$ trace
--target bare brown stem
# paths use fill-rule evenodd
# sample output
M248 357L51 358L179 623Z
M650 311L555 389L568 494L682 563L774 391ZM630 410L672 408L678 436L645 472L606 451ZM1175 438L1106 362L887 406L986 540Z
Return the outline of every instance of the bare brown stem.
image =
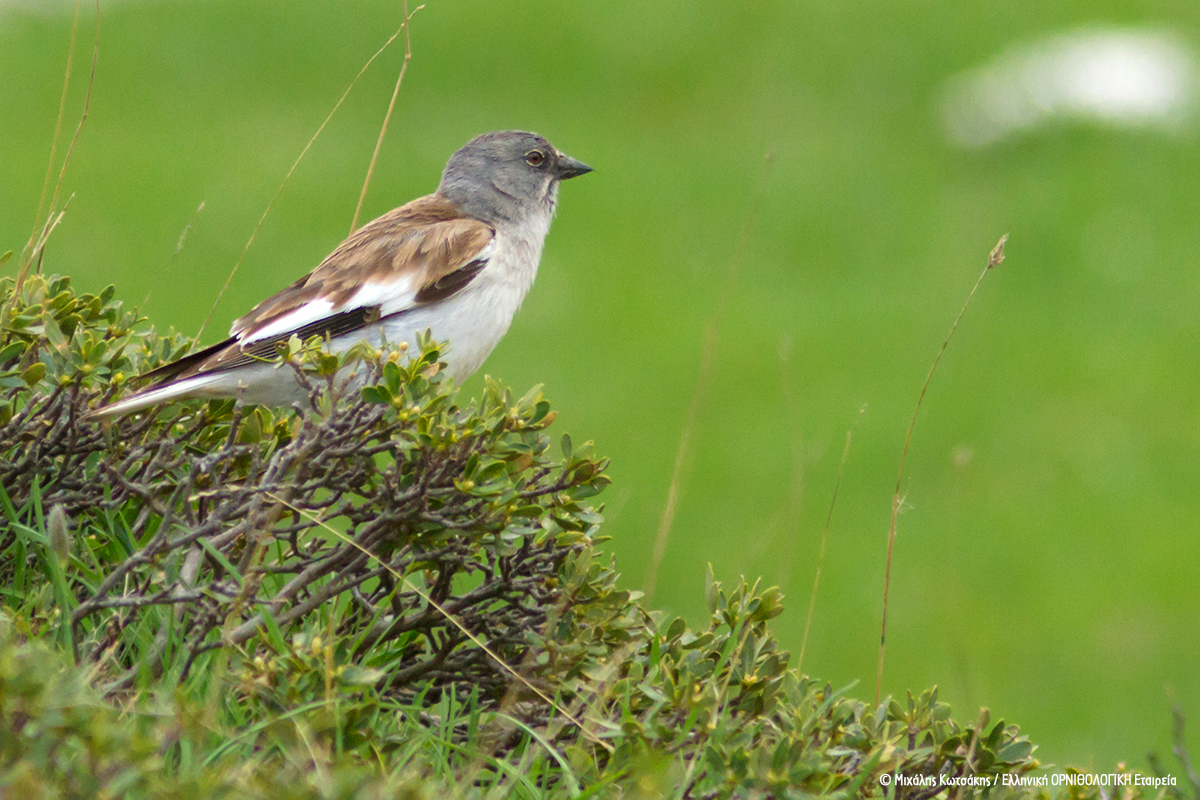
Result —
M371 56L352 80L329 113L297 157L278 188L274 196L266 208L213 303L212 307L197 332L195 339L198 341L231 283L234 276L242 264L258 233L300 163L362 76L378 56L382 54L402 32L406 31L407 17L404 22L375 53Z
M364 181L356 207L350 228L350 235L357 229L357 223L388 126L407 68L412 56L409 29L409 23L413 15L425 6L419 6L410 14L407 9L407 0L402 0L402 12L403 20L401 28L404 32L405 46L405 54L391 98L387 109Z
M53 172L58 143L61 132L73 63L73 58L77 36L80 10L80 1L76 0L73 20L72 24L59 108L51 144L51 149L35 219L21 264L21 276L18 280L17 287L19 292L31 256L35 240L42 225L42 218Z
M934 374L955 332L983 279L989 271L1004 260L1004 247L1009 234L1005 234L991 251L986 265L967 297L926 377L910 422L902 451L892 506L887 544L887 552L882 607L881 639L877 670L877 680L874 705L878 705L881 694L885 653L891 573L898 515L903 502L901 494L905 463L919 411Z
M54 212L67 169L84 124L89 115L91 98L98 60L100 35L100 19L99 0L96 0L96 26L92 65L86 92L83 111L61 167L49 205L48 219L42 224L42 215L46 208L45 199L53 166L63 120L79 20L80 4L77 0L70 38L70 43L59 109L47 171L33 229L25 250L15 284L14 299L21 289L31 267L40 260L41 253L50 234L62 218L61 211L56 218Z

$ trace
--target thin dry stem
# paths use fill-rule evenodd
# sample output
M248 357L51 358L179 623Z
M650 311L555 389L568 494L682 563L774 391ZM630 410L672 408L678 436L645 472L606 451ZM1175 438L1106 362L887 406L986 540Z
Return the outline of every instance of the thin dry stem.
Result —
M991 251L986 265L967 297L928 373L919 395L910 423L902 451L892 506L887 546L882 608L881 636L877 672L877 681L874 705L878 705L881 694L885 651L891 571L896 534L897 519L902 503L901 492L905 462L919 411L934 374L959 324L986 274L1004 260L1004 246L1008 237L1005 233Z
M730 263L725 282L719 297L717 306L707 328L701 352L701 364L684 424L668 489L667 499L657 532L651 559L643 585L644 596L648 602L655 591L658 572L665 554L677 505L684 467L690 454L691 442L701 406L706 395L711 378L711 367L720 331L720 327L730 298L733 294L765 196L770 169L774 162L773 150L766 155L764 169L756 199L746 220L738 246Z
M84 124L90 114L90 104L95 78L98 61L100 36L100 15L99 0L96 0L96 28L92 62L87 89L85 94L84 105L82 113L62 164L53 194L50 201L50 208L53 209L57 203L68 166L80 136Z
M406 28L408 18L375 53L371 56L352 80L329 113L297 157L264 212L218 294L211 309L196 334L195 339L198 341L231 283L234 276L243 262L257 235L296 169L311 147L343 103L358 81L376 58L384 52Z
M37 234L42 214L45 209L45 196L53 166L62 124L73 59L80 9L80 4L77 0L59 110L47 172L33 230L26 248L15 284L14 299L20 291L31 266L38 261L50 233L61 219L61 214L51 222L67 169L84 124L89 115L91 98L98 60L100 35L100 17L99 0L96 0L96 28L92 64L82 113L62 164L49 205L48 218L38 238Z
M191 229L197 220L199 215L205 207L205 203L201 202L197 208L193 216L189 221L181 233L174 254L177 257L184 247L186 239Z
M842 454L839 469L822 535L807 615L796 668L798 673L801 671L814 612L832 518L850 449L852 437L852 429L848 429ZM859 413L860 418L865 410L864 406Z
M39 231L43 227L42 218L53 172L58 143L61 132L73 63L73 57L76 43L81 3L77 0L70 34L69 45L59 108L53 135L50 154L33 226L21 263L21 275L16 286L19 291L30 260Z
M34 246L34 251L40 253L44 247L50 236L60 223L65 215L66 210L75 195L71 195L64 204L63 208L56 214L52 214L47 220L39 237ZM23 271L17 280L23 280L27 275L27 271Z
M401 27L404 32L405 46L405 53L401 68L382 124L352 220L349 233L353 234L357 227L357 223L388 126L391 116L393 112L405 73L412 56L409 29L409 23L413 15L422 9L423 5L419 6L410 14L407 9L407 0L402 0L402 10L403 22Z

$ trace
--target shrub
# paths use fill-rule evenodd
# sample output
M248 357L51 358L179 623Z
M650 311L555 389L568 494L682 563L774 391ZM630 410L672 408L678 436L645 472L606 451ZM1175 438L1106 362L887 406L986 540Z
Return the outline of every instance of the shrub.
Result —
M283 415L229 401L183 403L99 426L82 417L124 384L124 374L179 354L178 339L133 331L135 320L105 293L72 297L65 280L33 276L16 302L5 302L14 332L4 344L9 420L0 433L0 468L9 520L5 582L15 595L37 595L37 547L77 659L103 662L112 688L133 688L139 672L208 670L210 653L224 646L280 654L292 638L327 630L345 651L338 657L371 670L391 692L454 688L498 701L512 676L498 664L522 664L533 633L545 629L551 616L564 635L554 663L525 663L532 679L540 673L569 674L584 658L583 631L574 629L595 605L621 606L628 596L588 580L598 513L585 502L607 484L603 462L564 439L564 460L554 462L544 430L554 418L538 388L519 399L492 382L479 403L461 407L431 343L411 361L362 351L343 358L295 341L280 368L293 370L310 391L311 403ZM76 553L52 559L50 541L38 541L35 521L57 508L76 532ZM345 368L368 374L368 387L349 399ZM461 645L473 637L493 652Z
M115 301L111 287L98 295L75 294L66 278L32 276L19 289L0 281L0 664L0 796L259 797L392 797L398 793L579 796L599 793L696 797L900 796L915 800L945 793L947 779L1025 774L1039 766L1019 729L982 713L975 724L957 724L934 690L872 707L791 670L767 623L783 611L780 591L743 581L729 590L707 576L708 619L697 629L641 608L637 593L620 590L614 564L599 551L605 461L563 435L555 455L547 431L555 416L537 388L519 397L491 380L478 401L464 401L442 372L438 345L425 340L419 353L324 353L318 341L287 343L278 362L308 388L308 401L278 412L228 401L184 401L98 426L83 414L128 389L132 376L187 352L186 339L157 333ZM931 786L882 788L879 778L897 772L930 780ZM953 788L955 798L988 794L991 788Z

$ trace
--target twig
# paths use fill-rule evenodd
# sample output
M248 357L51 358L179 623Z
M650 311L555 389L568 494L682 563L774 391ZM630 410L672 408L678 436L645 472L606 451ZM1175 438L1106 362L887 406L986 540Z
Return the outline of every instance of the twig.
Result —
M883 674L891 572L898 514L902 504L901 491L905 462L919 411L934 374L959 324L984 277L992 268L1004 261L1004 247L1009 234L1004 234L989 255L988 262L967 297L926 377L915 407L902 451L892 506L888 538L883 597L880 649L878 662L875 706L879 703Z
M196 334L195 339L197 343L249 251L256 236L299 164L361 77L377 57L382 54L405 29L407 24L407 18L400 28L370 57L350 83L329 113L297 157L264 212L222 287L218 293L213 305Z
M701 363L679 443L665 505L658 528L650 562L643 584L643 594L648 603L656 587L657 575L665 554L676 510L683 469L690 453L691 441L696 426L700 408L707 393L711 375L711 368L722 321L730 298L736 286L738 274L746 256L754 228L765 197L770 169L775 161L773 149L766 154L764 168L756 198L744 225L738 246L731 261L717 305L707 327L701 353Z
M414 14L423 9L424 5L419 6L410 14L407 9L407 0L402 0L402 10L403 20L401 28L404 32L405 46L405 53L401 68L379 134L375 148L366 174L350 228L350 234L354 233L376 163L407 67L412 56L409 29L409 22Z

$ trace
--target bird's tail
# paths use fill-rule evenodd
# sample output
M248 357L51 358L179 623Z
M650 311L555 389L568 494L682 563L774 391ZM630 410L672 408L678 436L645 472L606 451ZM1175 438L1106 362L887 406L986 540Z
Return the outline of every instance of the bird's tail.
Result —
M144 389L121 400L90 411L83 417L87 421L101 421L144 409L148 407L172 400L186 397L203 396L205 387L220 380L222 376L216 375L200 375Z

